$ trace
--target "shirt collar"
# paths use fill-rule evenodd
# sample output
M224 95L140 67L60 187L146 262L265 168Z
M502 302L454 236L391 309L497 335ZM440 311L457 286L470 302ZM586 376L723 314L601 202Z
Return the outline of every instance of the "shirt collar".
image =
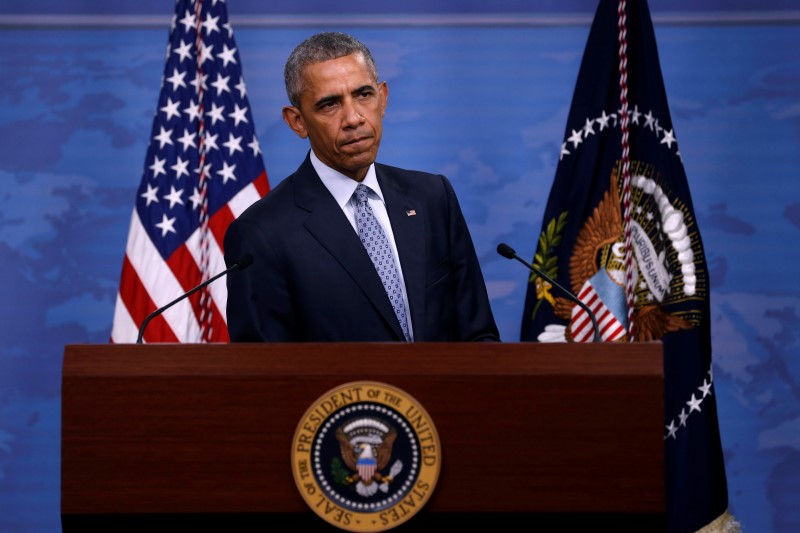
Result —
M359 182L352 179L337 171L323 163L315 154L312 149L310 152L310 160L315 170L325 186L331 193L334 197L338 205L343 208L351 199ZM379 198L384 203L384 199L376 175L374 163L369 166L366 176L361 183L369 187Z

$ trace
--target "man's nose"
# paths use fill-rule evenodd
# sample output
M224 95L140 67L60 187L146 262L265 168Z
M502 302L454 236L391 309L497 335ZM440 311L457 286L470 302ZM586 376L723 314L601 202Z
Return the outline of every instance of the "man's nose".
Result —
M346 100L343 104L343 111L344 113L343 122L346 127L352 127L360 125L364 120L363 115L358 105L352 100Z

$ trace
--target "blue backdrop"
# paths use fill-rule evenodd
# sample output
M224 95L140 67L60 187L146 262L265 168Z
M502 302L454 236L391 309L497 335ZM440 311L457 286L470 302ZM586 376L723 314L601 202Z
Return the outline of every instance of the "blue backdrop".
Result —
M108 341L130 215L143 164L163 67L172 2L149 0L130 6L74 0L25 2L15 0L0 6L0 179L0 276L3 281L0 340L0 532L60 530L60 370L64 344ZM798 347L800 289L796 266L800 260L800 58L800 13L791 1L745 2L650 2L668 99L710 267L714 374L732 510L747 532L800 531L800 361ZM314 31L334 28L353 33L369 45L391 90L380 161L450 176L459 195L482 262L496 317L504 340L518 341L528 273L494 253L497 242L506 241L525 258L533 255L564 132L566 118L595 2L375 2L371 13L350 12L330 1L307 2L301 13L294 2L229 1L229 8L270 183L274 185L295 169L308 148L281 121L280 108L285 102L282 65L294 45Z

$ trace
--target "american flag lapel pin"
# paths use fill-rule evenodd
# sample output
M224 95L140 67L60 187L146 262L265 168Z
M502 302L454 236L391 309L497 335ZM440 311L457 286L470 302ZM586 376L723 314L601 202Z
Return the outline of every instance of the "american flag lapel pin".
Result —
M412 209L408 210L405 211L405 212L408 217L416 216L416 210Z

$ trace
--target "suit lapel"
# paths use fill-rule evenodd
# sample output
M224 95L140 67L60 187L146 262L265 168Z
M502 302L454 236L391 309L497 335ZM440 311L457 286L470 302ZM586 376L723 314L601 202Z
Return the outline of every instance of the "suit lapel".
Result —
M391 327L398 340L403 340L404 336L379 277L372 262L353 228L331 194L321 181L307 158L296 174L294 192L296 205L309 213L304 226L314 237L349 274L370 301L377 311Z
M397 248L399 253L407 297L409 302L412 324L416 341L424 340L424 333L420 326L424 324L425 308L424 290L425 286L425 232L426 214L422 208L421 202L409 196L407 188L387 174L380 165L376 165L376 175L383 193Z

